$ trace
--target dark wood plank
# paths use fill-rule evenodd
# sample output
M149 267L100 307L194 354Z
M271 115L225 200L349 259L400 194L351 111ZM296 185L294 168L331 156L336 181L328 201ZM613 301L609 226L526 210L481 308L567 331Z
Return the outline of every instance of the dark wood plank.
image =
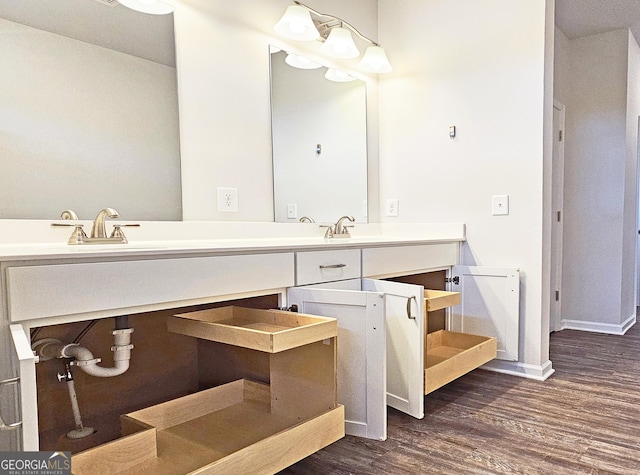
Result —
M550 340L550 357L556 372L544 383L477 369L425 397L425 419L418 420L392 409L388 410L388 440L383 442L347 437L281 472L285 474L504 474L570 475L575 474L640 474L640 327L634 326L624 337L566 330L552 334Z

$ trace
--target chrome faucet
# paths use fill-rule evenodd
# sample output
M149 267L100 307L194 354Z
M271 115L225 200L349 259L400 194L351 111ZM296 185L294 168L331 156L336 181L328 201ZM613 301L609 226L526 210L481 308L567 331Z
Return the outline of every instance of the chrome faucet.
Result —
M324 237L328 239L331 238L350 238L349 228L354 226L348 226L343 224L344 221L347 220L351 222L355 222L355 217L346 215L340 218L334 225L320 225L320 227L327 227Z
M94 221L90 237L86 235L83 229L83 224L79 222L77 214L72 210L66 210L61 214L61 218L66 221L73 221L73 223L52 223L52 226L73 226L74 230L67 244L126 244L128 241L122 230L123 227L139 227L139 224L114 224L113 231L107 238L105 222L107 218L115 218L119 217L119 213L113 208L103 208L97 215Z
M94 221L90 237L92 239L96 238L105 239L107 238L106 233L105 221L107 217L112 218L117 218L120 216L116 210L112 208L105 208L99 211Z
M336 237L350 237L350 234L348 228L354 226L349 226L343 225L343 221L347 220L351 222L355 222L355 217L346 215L340 218L335 225L335 233ZM343 236L337 236L339 235L345 235Z

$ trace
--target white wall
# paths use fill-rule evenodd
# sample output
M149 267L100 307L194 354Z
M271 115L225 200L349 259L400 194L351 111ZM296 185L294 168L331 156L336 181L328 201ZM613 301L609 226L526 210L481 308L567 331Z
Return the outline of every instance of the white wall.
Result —
M564 79L568 82L559 89L565 91L566 118L563 265L563 319L566 325L576 327L622 329L621 324L635 315L635 260L637 191L636 186L636 145L638 107L637 103L637 45L632 49L628 30L617 30L611 32L570 40L568 57L569 73Z
M638 131L640 112L640 48L634 35L629 30L628 37L627 103L626 152L624 192L624 206L622 281L622 305L620 317L622 321L636 314L637 299L636 290L636 279L638 228Z
M177 220L181 218L180 159L178 129L176 71L170 67L12 22L0 19L0 105L0 216L8 218L57 219L63 210L71 207L84 219L92 219L100 209L108 206L117 209L124 219Z
M554 98L566 105L570 92L570 81L569 77L570 71L570 51L570 41L559 28L555 27L554 50L554 67L553 71L554 75Z
M553 4L523 0L458 0L379 0L380 41L388 50L395 71L380 79L380 186L382 203L387 198L399 198L401 221L461 221L467 224L467 238L462 257L464 265L513 266L521 269L521 310L520 362L540 367L549 359L547 350L548 306L543 306L544 259L543 221L545 217L544 174L543 157L549 148L545 142L543 124L552 99L549 91L545 92L545 43L553 29ZM510 198L510 216L491 216L491 195L508 194ZM448 135L449 125L456 125L458 136L452 140Z
M273 192L272 180L269 69L269 43L296 52L304 52L312 58L318 56L319 43L290 42L274 35L273 27L291 2L287 0L244 0L240 2L212 2L208 0L181 0L174 11L180 112L184 220L274 221L272 198ZM370 0L315 0L304 3L322 12L338 16L355 25L365 35L375 38L377 27L377 10ZM236 213L217 212L216 187L238 188L240 210ZM370 163L377 163L377 132L375 115L370 115L368 147ZM377 182L369 183L370 190L377 191ZM342 69L349 71L349 64L340 63ZM369 90L375 94L375 83Z
M518 267L522 270L520 362L538 368L548 361L548 288L548 238L544 223L548 218L549 194L543 183L548 171L547 160L551 119L550 64L553 27L553 1L505 0L378 0L378 10L367 0L345 2L316 0L309 6L347 19L375 40L377 31L395 69L379 81L379 104L368 104L374 118L368 125L370 166L380 165L379 191L373 198L399 198L400 216L386 221L415 222L466 222L468 241L463 248L463 264ZM270 147L268 67L268 44L307 51L300 44L288 43L272 35L272 27L290 2L283 0L208 3L204 0L184 0L175 11L182 141L185 219L214 219L267 221L274 219L271 202L263 198L272 194ZM225 216L215 211L215 187L238 187L241 212ZM491 216L491 195L510 194L510 216ZM458 136L452 141L448 136L449 125L457 126ZM370 102L376 95L376 81L369 81ZM369 189L378 188L375 178ZM376 141L379 136L380 158Z

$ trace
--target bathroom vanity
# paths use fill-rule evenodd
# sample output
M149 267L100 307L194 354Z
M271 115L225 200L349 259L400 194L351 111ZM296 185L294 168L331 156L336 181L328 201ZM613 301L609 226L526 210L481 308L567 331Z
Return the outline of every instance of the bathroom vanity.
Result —
M196 223L177 223L171 240L152 239L161 223L142 223L141 229L131 233L129 245L68 246L60 243L0 244L2 365L0 370L3 425L16 427L0 433L13 435L3 441L3 450L80 450L55 446L74 421L56 414L70 410L63 388L59 390L58 410L47 408L47 399L55 390L42 388L55 378L53 361L38 362L31 348L31 339L76 334L90 322L97 322L84 338L110 366L109 338L97 330L110 328L113 317L129 315L132 337L131 373L106 382L77 375L78 400L88 419L100 420L101 412L114 412L110 427L95 433L109 441L130 433L144 440L155 423L150 421L175 401L197 399L210 392L212 401L249 395L260 404L274 401L274 386L281 392L276 405L295 419L240 446L255 458L263 456L259 445L271 437L280 437L285 447L293 429L299 434L325 434L285 461L288 465L340 438L345 427L347 433L378 439L386 439L386 404L420 418L424 416L424 395L495 357L517 359L518 270L458 267L464 224L358 225L350 239L323 239L316 225L263 225L212 223L196 229ZM296 304L301 317L337 323L336 334L320 332L309 340L285 343L281 351L309 351L309 367L319 365L324 373L320 402L304 410L305 392L318 382L294 383L287 374L308 374L301 364L276 362L280 349L247 347L246 338L208 338L209 331L190 328L201 319L187 317L229 306L261 309L290 306ZM484 280L500 294L482 302L483 312L472 310ZM114 384L119 393L106 397L112 407L99 408L100 395L113 389ZM469 291L460 289L469 278L481 283ZM88 454L109 444L79 454L74 460L86 462ZM284 320L296 321L296 313L278 312ZM265 464L265 474L285 467ZM121 414L132 425L119 425ZM218 460L229 460L232 450ZM186 239L196 234L203 239Z

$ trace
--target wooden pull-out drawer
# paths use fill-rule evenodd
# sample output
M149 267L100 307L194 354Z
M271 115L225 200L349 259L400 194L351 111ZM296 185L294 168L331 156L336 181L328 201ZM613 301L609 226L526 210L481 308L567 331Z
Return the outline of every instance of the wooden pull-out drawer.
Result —
M459 292L453 292L425 289L424 293L425 301L425 311L430 312L452 306L459 305L461 301L461 297Z
M245 380L239 380L234 382L151 407L122 416L121 420L124 437L73 456L72 461L73 473L77 475L88 474L149 475L208 474L238 474L242 473L263 474L274 473L341 438L344 434L344 407L338 406L308 420L300 421L296 416L270 411L270 386Z
M231 306L176 315L168 319L168 331L207 340L214 341L270 353L274 353L333 337L337 335L337 323L336 319L277 310L262 310Z
M337 402L336 376L337 366L337 325L335 319L275 310L263 310L230 306L169 317L169 331L199 338L203 346L223 347L237 353L239 364L252 366L247 359L267 360L269 385L241 379L143 409L121 416L121 438L73 456L73 474L166 475L197 474L270 474L275 473L337 440L344 436L344 407ZM215 359L205 364L217 365Z
M496 338L440 330L427 335L425 358L425 394L428 394L463 375L495 358L497 351L497 343Z

